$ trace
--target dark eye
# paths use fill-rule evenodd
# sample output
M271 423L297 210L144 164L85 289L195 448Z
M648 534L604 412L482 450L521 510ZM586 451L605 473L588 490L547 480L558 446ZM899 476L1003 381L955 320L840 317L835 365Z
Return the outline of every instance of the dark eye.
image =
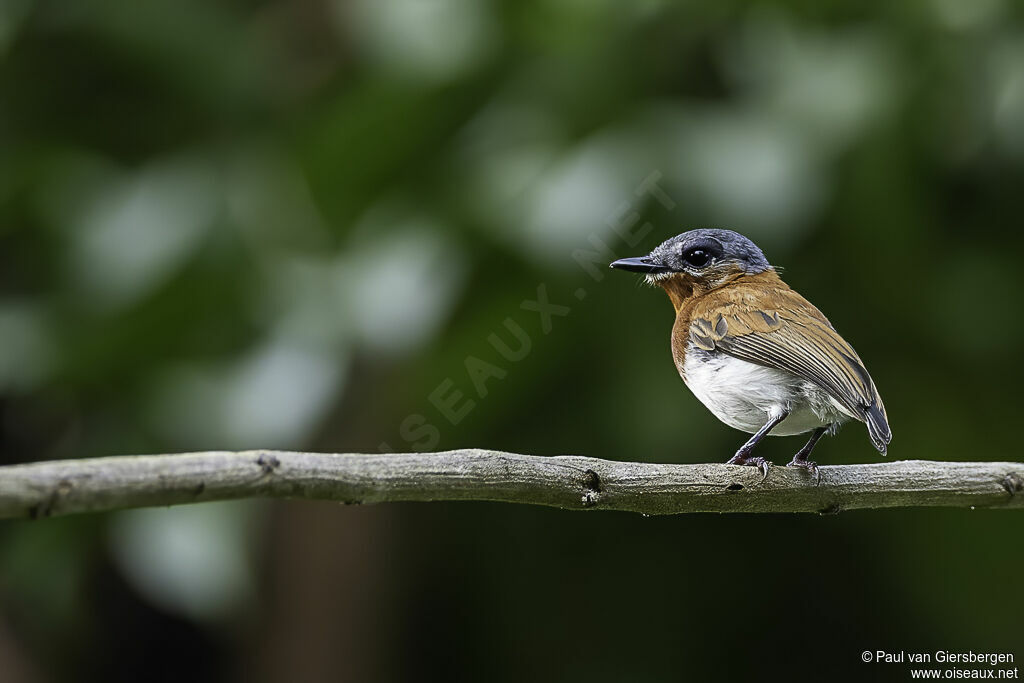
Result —
M711 256L706 250L699 248L694 248L685 251L682 255L682 260L692 267L699 268L706 266L711 261Z

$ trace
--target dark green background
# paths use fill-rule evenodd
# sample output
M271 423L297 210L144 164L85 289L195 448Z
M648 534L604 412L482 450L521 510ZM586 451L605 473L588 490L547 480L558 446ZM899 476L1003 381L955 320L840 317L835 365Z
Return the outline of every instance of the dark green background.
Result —
M571 255L601 239L619 256L639 255L685 228L733 227L757 241L788 281L821 308L864 358L885 399L894 434L890 459L1020 460L1020 218L1024 197L1024 31L1020 5L1006 1L679 3L545 0L9 1L0 4L0 462L250 447L343 451L473 447L661 462L725 461L746 436L719 424L682 386L667 350L672 311L664 295L619 272L596 281ZM690 516L659 518L484 504L394 505L362 508L275 501L0 524L0 666L4 680L554 680L633 681L750 679L909 680L909 666L861 664L862 650L1024 652L1019 603L1020 513L961 509L864 511L831 516ZM816 459L827 464L878 462L861 424L821 443ZM488 340L509 317L530 335L531 351L519 362L502 361ZM445 380L476 404L453 426L428 398ZM553 302L571 308L545 335L538 315L520 307L542 287ZM480 398L465 371L468 356L502 367ZM651 227L633 249L609 227L622 214ZM803 441L771 439L760 452L784 463ZM671 203L635 191L654 172Z

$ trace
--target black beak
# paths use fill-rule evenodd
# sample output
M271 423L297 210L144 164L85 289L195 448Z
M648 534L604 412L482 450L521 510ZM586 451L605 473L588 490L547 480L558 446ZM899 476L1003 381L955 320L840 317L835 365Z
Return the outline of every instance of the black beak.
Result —
M670 269L662 265L652 263L650 257L639 257L619 259L609 265L613 268L627 271L654 274L664 273L669 272Z

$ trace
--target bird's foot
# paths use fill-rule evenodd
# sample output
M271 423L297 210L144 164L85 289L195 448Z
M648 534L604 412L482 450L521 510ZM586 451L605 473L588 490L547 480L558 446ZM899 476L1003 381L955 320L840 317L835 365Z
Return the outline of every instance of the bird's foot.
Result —
M815 477L815 485L820 484L820 474L817 463L806 459L806 456L801 457L802 453L798 453L787 465L787 467L801 468L806 470Z
M738 452L726 464L757 467L762 472L762 482L766 480L768 476L769 470L773 465L771 461L759 456L750 457Z

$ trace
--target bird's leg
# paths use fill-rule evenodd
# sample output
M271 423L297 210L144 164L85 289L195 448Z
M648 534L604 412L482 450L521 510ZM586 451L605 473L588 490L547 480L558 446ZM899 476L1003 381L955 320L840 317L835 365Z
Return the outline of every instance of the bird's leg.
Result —
M751 453L758 443L775 427L789 416L790 411L785 411L780 414L769 419L767 423L758 430L736 453L726 464L754 466L761 471L766 479L771 462L762 457L750 457Z
M808 441L794 456L793 459L787 466L808 468L810 470L815 470L817 465L808 459L816 444L826 431L825 426L815 429Z
M828 430L824 427L815 429L808 441L795 455L792 460L787 466L804 468L814 475L817 479L819 475L817 464L807 459L818 441Z

